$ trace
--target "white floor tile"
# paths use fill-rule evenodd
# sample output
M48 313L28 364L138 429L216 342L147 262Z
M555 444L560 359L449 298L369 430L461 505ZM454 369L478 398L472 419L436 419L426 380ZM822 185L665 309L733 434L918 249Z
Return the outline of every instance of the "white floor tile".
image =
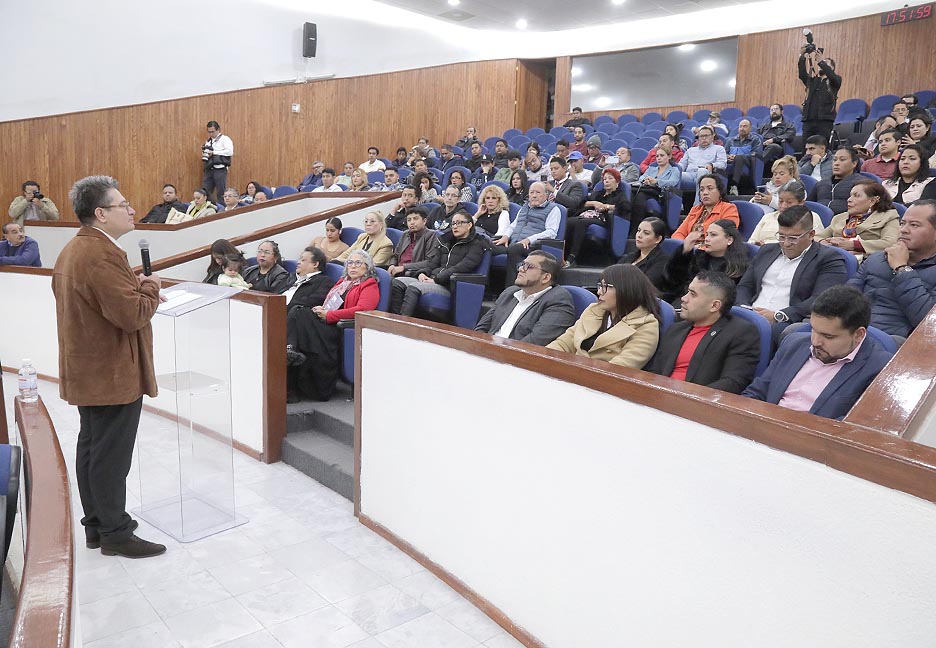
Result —
M278 641L266 630L264 630L218 645L217 648L282 648L282 644Z
M369 569L391 582L425 571L425 568L413 559L395 547L390 546L371 549L363 552L356 557L357 561Z
M242 532L242 528L235 528L194 542L185 544L184 548L205 570L224 564L228 564L265 553L263 547Z
M387 585L355 597L350 598L335 604L338 609L348 616L366 631L373 635L377 634L428 613L430 611L412 598L391 585Z
M85 605L80 605L81 624L83 641L88 642L159 621L159 617L148 601L138 591L134 591L99 600Z
M268 554L263 554L240 561L220 565L209 570L212 575L229 593L235 596L256 590L271 584L294 578L293 574Z
M266 551L272 550L304 541L312 538L316 535L312 530L283 513L277 515L271 515L263 520L263 524L247 525L243 528L243 533Z
M524 645L512 636L505 632L497 636L484 642L484 646L488 648L524 648Z
M393 582L398 588L417 599L424 605L434 610L461 599L460 595L430 572L424 571Z
M483 642L493 638L504 632L502 628L479 609L465 599L459 599L436 610L438 615L476 640Z
M375 637L379 642L388 648L475 648L479 643L434 613L430 613L379 634Z
M94 641L84 643L84 648L178 648L179 644L172 637L167 627L162 621L156 622L122 632Z
M136 585L119 561L111 556L106 564L98 564L97 568L84 570L78 569L76 574L80 604L86 604L118 594L136 591Z
M358 626L349 618L331 605L319 610L306 614L268 629L273 636L286 648L344 648L368 638L368 633Z
M166 619L166 623L174 639L182 644L183 648L209 648L257 632L263 628L235 599L228 599Z
M359 595L387 584L384 579L353 560L346 561L304 576L300 576L308 585L331 602L335 602Z
M237 597L238 601L265 627L270 627L306 613L328 606L328 601L294 576L289 579L271 584L243 594Z
M330 544L319 538L314 538L271 551L270 555L294 574L299 577L305 579L311 574L326 568L348 560L349 556Z
M181 580L163 580L141 588L143 594L163 619L230 598L231 594L206 571L192 574Z
M355 558L367 552L382 548L392 547L393 545L363 525L359 525L346 530L325 536L326 540L346 553Z

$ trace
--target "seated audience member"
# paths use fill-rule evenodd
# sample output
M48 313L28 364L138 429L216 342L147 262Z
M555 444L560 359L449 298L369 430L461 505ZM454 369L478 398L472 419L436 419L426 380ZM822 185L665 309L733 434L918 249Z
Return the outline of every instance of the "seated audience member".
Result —
M864 146L856 147L862 159L868 159L876 155L879 149L879 139L881 134L888 130L893 130L897 131L896 140L899 141L903 134L897 128L897 121L890 115L884 115L876 120L876 124L875 128L869 136Z
M721 119L720 112L716 111L712 111L704 125L700 127L696 127L692 129L693 134L697 136L704 126L710 127L715 135L724 141L727 137L729 133L729 128Z
M569 142L565 139L559 139L556 143L556 150L553 157L560 157L567 160L568 156L570 152L569 147Z
M748 242L758 245L763 245L771 243L779 243L778 234L779 230L778 219L780 214L794 205L804 206L806 199L806 189L799 180L790 180L780 188L777 194L778 201L777 210L766 214L760 220L752 233ZM825 227L821 219L815 212L811 212L813 217L813 230L820 231Z
M282 293L286 299L287 309L287 356L294 347L289 340L292 325L291 321L311 314L310 310L303 314L296 313L300 308L309 309L323 304L327 295L333 284L325 272L326 256L322 249L313 247L306 247L297 259L296 274L291 279L290 286Z
M473 173L481 167L482 158L484 157L482 145L480 142L475 142L469 147L470 154L464 161L463 166Z
M578 126L591 125L590 120L582 115L582 109L579 107L573 107L572 112L572 117L562 125L570 130Z
M578 215L567 219L566 232L566 239L569 243L569 252L566 257L564 268L574 266L584 243L588 226L597 225L607 229L613 227L613 217L618 216L630 220L630 203L620 183L620 175L614 168L607 168L602 175L603 187L595 190L584 204L584 208Z
M857 255L870 254L884 249L897 242L899 235L899 225L900 217L883 185L861 176L862 181L854 184L847 202L847 211L834 216L829 226L816 233L816 237L822 244L841 248Z
M282 257L277 244L273 240L262 241L257 250L257 264L248 268L243 275L244 280L252 286L252 290L262 292L277 294L284 292L289 284L289 274L282 265Z
M664 128L664 133L669 134L674 140L673 152L674 158L678 149L680 158L680 160L685 151L686 151L691 147L691 143L686 138L681 135L683 128L682 124L667 124Z
M598 301L588 306L573 326L546 347L619 365L641 370L656 351L660 330L659 322L660 314L654 287L643 273L632 265L612 265L604 270L598 283Z
M644 160L640 163L639 168L641 173L645 173L652 164L656 163L656 152L661 148L665 149L671 152L671 158L673 163L677 163L683 158L683 152L676 146L674 138L670 133L664 133L659 136L657 146L650 150Z
M569 154L568 160L569 164L569 174L571 178L579 181L588 189L592 183L592 170L584 169L584 157L578 151L574 151Z
M799 170L795 158L791 156L784 156L773 163L771 180L766 183L763 191L757 189L750 201L760 206L766 214L777 210L779 206L779 200L778 195L781 188L791 181L800 181Z
M498 297L493 307L486 312L476 326L475 330L501 337L544 346L558 337L569 327L575 323L575 313L573 299L567 290L556 283L559 270L559 262L552 254L542 251L534 251L529 254L518 270L514 283L506 288Z
M898 148L898 142L900 135L896 129L889 129L881 133L878 139L878 154L871 158L864 161L862 165L862 170L874 174L883 180L890 179L894 174L897 168Z
M664 298L671 302L684 295L693 277L703 270L723 272L733 279L736 283L740 281L748 267L749 261L746 246L733 221L724 219L712 222L704 235L701 230L695 229L690 231L682 247L675 251L667 262L664 272L666 284L668 288Z
M424 136L419 138L416 145L410 150L409 159L410 166L417 159L426 159L431 167L436 154L431 146L428 138Z
M900 143L904 147L916 144L922 148L927 159L936 153L936 135L932 135L932 118L927 115L921 114L910 119L907 135L903 137Z
M407 179L406 184L416 184L416 176L420 174L425 175L434 175L430 172L427 159L423 158L419 158L413 162L413 171Z
M400 230L405 230L407 226L406 214L410 210L418 205L421 197L421 187L417 186L407 186L402 189L401 199L393 208L386 218L385 223L386 228L390 228Z
M351 176L355 168L354 164L350 161L346 161L343 166L342 174L334 178L335 184L343 185L346 187L350 186Z
M260 203L267 202L269 198L263 190L258 190L254 195L254 199L253 201L255 205Z
M640 222L645 218L648 199L654 199L660 202L662 208L665 203L665 195L668 190L676 189L680 185L681 173L679 167L672 164L671 152L666 147L657 147L656 152L656 160L639 179L633 197L631 213L632 213L632 222Z
M919 99L917 95L909 92L908 94L902 95L900 99L908 106L908 118L912 119L915 115L927 112L926 108L920 105Z
M555 239L561 219L561 213L557 205L548 199L547 188L543 183L535 182L529 186L529 201L521 207L517 216L499 239L494 240L493 255L507 253L505 280L506 287L512 285L516 277L517 268L530 252L538 248L542 239Z
M456 141L454 145L466 151L475 143L481 143L479 138L477 136L477 132L475 127L467 127L465 136Z
M568 218L577 215L583 204L586 196L586 188L584 184L570 176L567 160L557 156L551 157L549 167L551 180L548 186L551 194L550 199L566 207Z
M812 176L818 181L831 178L833 175L832 164L832 155L828 148L828 141L823 135L812 135L805 140L805 152L799 163L800 174Z
M593 182L600 180L600 176L606 168L614 168L620 173L622 183L630 184L637 181L640 176L640 168L631 158L631 152L629 148L625 146L621 146L616 151L614 156L605 157L605 166L595 169L592 176Z
M386 167L385 163L378 159L379 153L379 148L371 146L367 150L367 160L361 164L360 164L358 168L366 173L377 171L384 171Z
M774 343L779 342L779 335L789 324L798 322L809 316L813 301L822 292L833 285L844 284L848 278L845 261L840 253L814 241L813 215L806 206L793 205L778 215L778 244L766 244L759 250L739 283L737 297L738 305L750 307L772 325Z
M668 258L659 245L665 239L666 225L664 221L656 217L649 217L640 221L635 232L635 251L624 254L617 263L634 265L645 274L661 295L666 291L665 268Z
M444 174L448 169L454 166L462 166L464 161L462 156L454 154L452 144L442 144L440 151L440 159L436 167Z
M41 267L41 261L38 243L33 239L25 234L25 229L23 225L13 222L3 224L2 231L4 241L0 241L0 265L5 265L35 267Z
M239 196L238 191L234 188L226 188L223 195L223 203L221 207L218 211L221 212L225 212L230 211L239 207Z
M162 202L152 207L140 223L165 223L171 209L175 209L178 211L184 211L183 204L177 199L177 191L174 185L170 184L164 184L162 191Z
M478 200L479 207L473 217L478 232L485 233L492 239L500 237L507 228L510 222L509 203L506 193L498 185L489 185L481 190Z
M337 217L332 217L327 220L325 224L325 235L314 238L309 246L321 250L325 257L325 262L329 262L339 257L349 246L340 239L343 226L342 221Z
M439 201L440 197L434 187L434 177L427 174L416 174L418 177L414 180L420 189L420 196L418 200L418 204L423 205L425 204L434 205Z
M343 319L353 319L357 312L374 310L379 302L379 289L374 260L365 250L357 249L349 254L342 278L330 289L321 305L316 305L311 308L301 307L293 317L287 319L287 340L290 347L287 351L287 363L292 368L288 377L288 388L308 398L320 401L328 400L333 395L341 366L340 355L340 341L343 333L336 324ZM290 320L293 328L289 329Z
M398 170L401 168L410 166L411 160L405 147L398 147L395 158L391 162L391 167Z
M507 167L509 151L507 140L500 138L495 141L493 161L496 170L498 170Z
M774 103L769 107L770 113L769 119L759 126L757 131L762 140L763 147L760 158L764 161L765 169L772 169L774 162L785 155L784 145L793 143L796 133L795 126L784 119L782 105ZM759 182L760 178L755 180Z
M239 203L242 205L248 205L253 203L257 192L262 191L260 182L254 181L249 181L245 188L245 192L240 197ZM309 191L313 188L311 186L306 189L301 189L299 190ZM320 183L320 175L318 181Z
M322 172L321 180L322 184L314 189L313 192L339 192L344 191L337 182L334 169L330 167L326 167ZM352 172L352 184L353 182L353 170Z
M738 124L738 133L726 141L725 147L729 166L729 184L734 187L738 194L749 195L753 193L756 185L760 183L761 178L754 178L754 159L762 155L763 146L760 136L752 130L752 122L747 118L742 118Z
M699 188L700 181L703 177L715 174L718 171L724 172L727 166L727 156L724 147L714 143L714 130L709 126L704 125L698 129L698 143L689 149L679 163L681 171L688 174L693 180L697 188L694 205L698 205L701 198Z
M585 137L585 129L581 126L577 126L572 129L573 135L573 141L568 145L569 152L577 152L581 154L583 158L588 154L587 145L587 141Z
M756 326L745 320L731 315L731 308L735 300L736 287L732 279L723 273L703 271L692 280L680 301L679 321L673 324L662 338L652 361L645 370L653 373L739 395L752 381L760 358L760 336Z
M224 287L235 287L245 289L250 289L252 285L245 281L241 274L244 268L245 262L243 255L239 253L235 254L229 254L224 256L223 273L217 277L217 285Z
M894 202L909 206L916 200L936 198L936 185L929 173L930 165L921 147L914 144L906 147L899 155L895 170L889 178L883 181L883 185Z
M585 155L585 162L588 163L595 164L597 168L603 168L606 164L607 156L601 151L601 141L599 136L594 135L588 139L587 146L587 151Z
M458 273L470 273L476 270L486 251L490 249L490 240L476 231L472 217L465 210L459 210L451 220L451 233L440 240L441 253L431 258L426 258L426 266L415 276L396 276L391 285L390 312L408 316L415 316L420 296L427 294L450 294L452 275Z
M863 292L871 302L871 324L891 335L906 338L923 320L936 303L936 200L919 200L906 210L900 226L900 239L883 251L869 255L859 267L858 274L847 283Z
M498 169L494 179L509 185L510 179L514 172L522 170L522 156L519 151L514 150L510 150L506 157L506 165L502 168Z
M471 179L471 184L479 191L483 185L495 179L496 174L496 170L494 166L494 160L488 155L483 155L481 159L481 166L473 172Z
M451 222L457 212L464 209L464 204L459 198L459 193L456 187L451 185L443 191L442 200L442 205L431 211L429 215L428 228L440 234L449 232L451 228Z
M324 162L318 160L313 163L311 172L298 183L297 188L300 191L310 191L321 183L321 176L325 166ZM252 196L249 183L245 195ZM254 191L259 190L261 185L254 182Z
M177 224L204 217L213 215L217 213L214 205L208 199L208 192L203 188L193 191L193 200L185 212L175 211L170 211L165 224Z
M672 234L672 238L683 240L694 230L700 233L699 240L703 239L709 225L714 222L725 219L732 221L736 226L740 224L740 219L736 206L724 199L724 191L721 178L714 174L705 174L697 182L698 190L702 200L694 206L675 232Z
M549 178L549 168L543 165L538 149L534 150L532 146L528 150L526 159L524 164L528 184L534 182L547 182Z
M507 194L509 201L516 204L522 205L528 201L528 178L526 172L522 171L516 171L510 175L509 188Z
M459 191L459 202L472 202L474 197L474 193L471 186L467 182L467 180L461 170L455 170L450 173L448 186L453 186Z
M334 260L344 264L356 250L362 250L366 252L376 266L386 266L390 260L393 253L393 243L386 235L386 224L382 213L378 210L367 213L363 221L364 231L350 247Z
M860 163L857 154L854 149L842 147L835 152L832 162L832 176L819 181L808 193L808 200L820 203L829 207L836 214L846 211L848 198L852 188L855 184L865 178L858 173Z
M349 191L356 192L368 192L371 190L366 172L359 168L352 171L351 184L348 189Z
M22 195L15 198L12 202L8 212L12 222L21 225L28 221L59 221L59 212L52 200L42 194L38 183L28 180L22 184Z
M743 396L833 419L843 418L891 357L867 332L870 319L870 306L867 299L857 290L848 286L833 286L817 297L813 304L810 319L812 334L790 335L784 340L766 371L742 392Z
M891 115L897 124L896 127L903 135L907 134L909 122L909 106L901 100L897 100L892 106Z
M437 265L440 253L440 240L434 231L427 228L429 213L429 207L419 206L412 209L407 215L407 229L403 234L396 246L389 263L388 271L391 276L417 277L422 273L429 270Z
M210 260L206 275L202 283L217 285L219 276L223 274L225 259L228 255L243 255L235 246L225 239L218 239L211 245L210 252Z
M401 181L397 169L391 167L386 169L384 172L384 181L374 183L371 187L371 191L379 191L383 192L396 191L401 191L407 184Z

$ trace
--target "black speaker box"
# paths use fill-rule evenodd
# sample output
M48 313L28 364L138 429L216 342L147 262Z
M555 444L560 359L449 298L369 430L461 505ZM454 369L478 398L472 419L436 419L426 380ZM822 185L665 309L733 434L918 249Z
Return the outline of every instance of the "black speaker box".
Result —
M303 31L303 57L308 58L312 58L316 56L317 42L317 25L314 23L307 23L304 24Z

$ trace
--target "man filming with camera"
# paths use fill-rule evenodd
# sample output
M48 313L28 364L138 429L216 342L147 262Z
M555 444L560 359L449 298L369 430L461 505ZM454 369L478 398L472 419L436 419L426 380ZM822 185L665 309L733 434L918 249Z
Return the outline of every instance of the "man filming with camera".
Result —
M830 58L825 58L823 48L819 48L814 44L812 32L808 29L803 29L807 44L802 47L798 62L799 77L806 88L806 95L803 105L802 135L804 141L812 135L821 135L828 140L832 131L836 114L837 94L843 80L835 71L835 62Z
M213 202L220 202L226 188L226 182L227 172L230 165L234 150L233 142L229 137L221 133L221 128L217 121L209 121L207 125L208 140L202 146L202 160L204 168L204 177L201 185L207 190L209 199Z
M12 202L8 212L12 222L22 226L25 221L59 221L59 212L52 200L42 194L39 186L35 181L28 180L22 184L22 195L15 198Z

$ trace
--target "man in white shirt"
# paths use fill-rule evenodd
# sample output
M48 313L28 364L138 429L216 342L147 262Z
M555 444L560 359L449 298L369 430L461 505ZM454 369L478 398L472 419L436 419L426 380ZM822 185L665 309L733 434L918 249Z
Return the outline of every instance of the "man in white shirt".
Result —
M514 283L499 296L494 307L487 312L478 323L475 330L507 338L544 346L562 335L576 320L572 298L567 290L555 284L560 268L558 260L551 254L540 250L531 253L521 265Z
M226 180L228 171L234 151L234 146L231 138L221 133L221 128L217 121L212 120L207 123L208 140L202 145L202 158L204 169L204 177L201 185L208 191L208 198L213 202L220 200L226 188Z
M366 173L377 171L384 171L386 167L383 161L377 159L379 155L379 149L376 147L369 147L367 151L368 159L358 167Z
M710 125L706 124L698 128L697 137L697 144L689 149L678 164L682 172L692 178L696 187L696 193L693 205L700 203L699 183L704 175L720 172L724 174L727 167L727 154L724 147L714 143L715 131Z
M342 188L335 182L335 169L329 167L322 170L322 185L313 189L312 193L319 192L341 192Z
M568 158L570 169L569 174L571 178L575 179L583 183L586 187L590 187L592 183L592 171L584 168L584 156L578 151L574 151L569 154Z

